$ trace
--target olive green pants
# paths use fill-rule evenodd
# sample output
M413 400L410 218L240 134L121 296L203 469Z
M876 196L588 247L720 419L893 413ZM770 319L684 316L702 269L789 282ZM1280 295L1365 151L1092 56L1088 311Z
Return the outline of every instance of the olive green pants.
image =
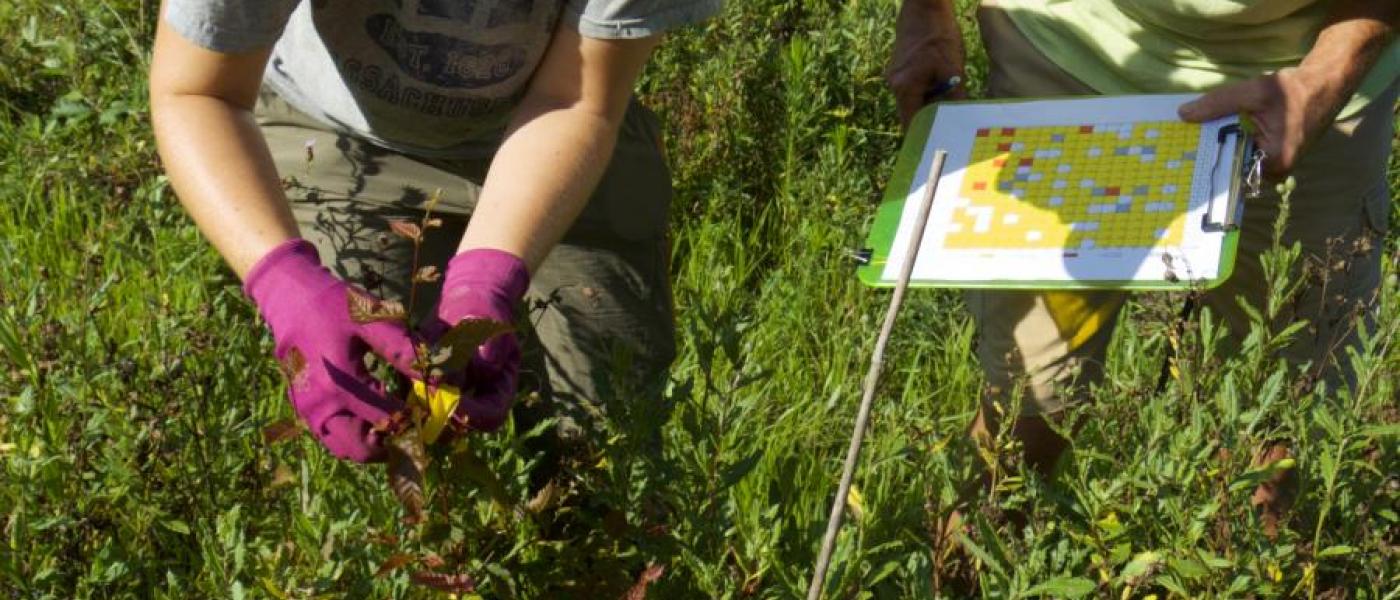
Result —
M1309 375L1327 381L1333 390L1354 380L1344 353L1358 339L1358 329L1372 324L1390 201L1386 170L1392 141L1397 85L1359 114L1336 124L1311 146L1294 171L1297 186L1290 199L1290 212L1281 241L1287 247L1300 242L1303 254L1296 277L1301 277L1305 285L1280 322L1307 321L1308 325L1281 354L1294 365L1310 364ZM1104 360L1115 323L1128 294L1120 291L982 291L964 294L979 329L978 357L987 379L990 399L1006 401L1010 390L1023 389L1022 416L1057 412L1070 402L1084 398L1089 385L1102 379ZM977 14L992 67L987 91L994 97L1016 97L1095 94L1093 90L1050 62L1023 36L1005 12L987 0ZM1281 197L1273 190L1247 201L1234 274L1229 280L1204 295L1203 302L1228 327L1233 345L1249 331L1249 318L1239 299L1259 308L1269 292L1259 256L1272 246Z
M521 392L538 392L517 405L516 419L558 416L560 435L568 441L593 428L607 405L618 402L653 402L663 386L675 352L674 325L668 275L667 223L672 191L656 117L635 101L628 110L611 163L580 218L533 275L523 308ZM434 265L441 271L454 253L476 204L490 159L448 160L408 156L335 131L297 111L273 94L262 94L255 113L287 191L302 236L316 245L324 263L342 278L380 295L407 303L416 322L434 306L441 285L421 283L409 293L415 262L413 243L390 233L388 223L396 219L420 220L431 196L439 195L433 212L444 224L428 231L415 263L420 267Z

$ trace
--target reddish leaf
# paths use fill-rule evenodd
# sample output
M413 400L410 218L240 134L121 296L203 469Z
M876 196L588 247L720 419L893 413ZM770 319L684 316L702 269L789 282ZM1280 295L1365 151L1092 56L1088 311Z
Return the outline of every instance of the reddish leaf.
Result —
M284 464L278 464L275 468L269 485L272 489L276 489L282 487L295 483L296 477L290 468Z
M450 349L450 354L440 363L436 365L447 372L459 371L465 368L481 344L499 335L513 331L513 326L487 318L467 318L460 321L446 333L442 337L438 344L438 349Z
M400 541L398 536L394 534L386 532L377 532L368 537L369 541L375 544L385 546L392 546L397 547Z
M418 242L422 236L422 231L418 224L403 220L393 220L389 222L390 231L401 237Z
M407 318L406 311L400 302L388 300L380 300L358 290L352 289L347 292L347 307L351 320L358 324L367 324L382 321L404 322Z
M623 600L644 600L648 589L649 585L657 581L664 575L665 569L663 565L654 564L647 567L639 576L637 580L634 584L626 593L623 597Z
M374 312L376 303L375 299L352 289L347 294L347 309L352 320L358 323L364 323L372 320L367 317Z
M416 272L413 278L413 282L424 283L429 283L434 282L440 279L441 274L435 266L429 265L421 268Z
M279 367L282 373L287 380L290 386L295 387L300 384L300 377L304 373L307 363L303 355L297 347L291 347L286 354L279 362Z
M412 365L415 370L420 373L425 373L431 366L431 350L427 343L419 342L415 344L415 357Z
M390 488L407 511L403 522L414 526L425 519L424 509L426 505L423 483L423 472L427 464L426 453L416 432L409 431L391 437L385 447Z
M404 411L397 411L390 414L378 421L372 424L371 431L382 435L391 435L396 434L404 429L407 424L408 416Z
M439 569L445 565L445 560L435 553L429 553L421 557L420 561L422 565L431 570Z
M300 422L295 419L287 418L272 423L265 427L262 432L266 444L274 444L292 439L299 435L303 431ZM297 356L301 356L298 352Z
M556 480L552 479L537 492L535 496L526 503L525 508L528 512L535 514L539 514L554 506L562 495L562 491Z
M750 597L757 594L762 579L759 575L754 575L749 577L741 589L741 597Z
M374 577L383 577L396 570L414 561L414 556L403 553L396 553L387 558L380 566L375 573Z
M425 571L421 571L411 574L410 579L414 584L430 588L439 591L454 593L469 593L475 591L475 580L468 574L448 574Z
M407 311L401 302L394 300L380 300L377 305L379 320L407 322Z

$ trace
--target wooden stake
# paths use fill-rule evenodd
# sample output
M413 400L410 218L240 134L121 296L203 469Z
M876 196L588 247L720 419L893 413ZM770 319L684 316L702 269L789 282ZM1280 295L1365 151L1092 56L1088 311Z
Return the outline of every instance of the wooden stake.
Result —
M836 496L833 501L823 541L807 595L807 600L819 600L844 513L844 508L852 482L884 358L884 353L911 277L946 157L946 151L935 150L926 191L922 201L903 266L874 350L861 401Z

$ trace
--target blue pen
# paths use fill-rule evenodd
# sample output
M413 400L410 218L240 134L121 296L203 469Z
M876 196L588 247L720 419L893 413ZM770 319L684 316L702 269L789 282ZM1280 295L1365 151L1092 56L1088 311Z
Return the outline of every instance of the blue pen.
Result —
M955 75L924 94L924 103L930 103L950 92L959 85L962 81L960 76Z

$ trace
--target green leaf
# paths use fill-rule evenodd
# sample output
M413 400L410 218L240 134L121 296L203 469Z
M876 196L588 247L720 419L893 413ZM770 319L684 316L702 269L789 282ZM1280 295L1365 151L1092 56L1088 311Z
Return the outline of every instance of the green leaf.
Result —
M732 487L736 485L757 466L763 455L763 451L759 450L754 452L748 456L724 468L722 475L721 480L725 489ZM859 498L859 492L855 491L855 487L853 485L851 491Z
M879 568L874 571L866 580L868 586L873 587L877 584L895 575L902 565L898 562L894 560L890 560L885 563Z
M183 521L176 519L162 521L162 526L174 532L186 535L191 533L190 527Z
M1224 569L1232 567L1235 564L1231 561L1202 550L1197 553L1204 564L1213 569Z
M1376 425L1367 426L1360 429L1357 433L1362 437L1372 437L1387 438L1400 436L1400 423L1392 423L1394 424Z
M51 116L62 119L77 119L85 117L93 113L92 108L79 96L74 99L71 94L60 99L51 109Z
M1164 574L1156 579L1154 583L1171 592L1181 597L1191 597L1190 590L1180 581L1178 577L1172 574Z
M438 344L438 349L450 349L450 354L438 366L447 372L463 370L482 344L499 335L513 331L513 327L509 324L486 318L467 318L460 321L446 333L442 337Z
M1339 556L1344 556L1355 552L1356 548L1351 546L1343 545L1334 545L1326 548L1319 552L1316 557L1320 559Z
M1137 554L1120 572L1119 578L1120 582L1136 582L1155 574L1163 559L1160 554L1154 551L1145 551Z
M982 513L976 512L974 516L973 520L985 544L987 544L988 548L994 555L998 563L1004 567L1009 567L1015 564L1011 557L1009 552L996 534L996 532Z
M958 530L957 537L961 544L970 552L998 574L1005 576L1006 572L1002 565L964 533Z
M516 502L492 467L476 453L473 446L466 444L458 444L451 455L451 465L449 469L449 477L455 480L466 480L476 483L494 501L501 506L509 508L514 506Z
M1062 576L1054 578L1028 589L1021 595L1026 596L1047 596L1055 598L1077 598L1092 594L1097 588L1097 584L1092 580L1081 577L1070 577Z
M1290 470L1296 467L1296 461L1291 458L1284 458L1243 473L1232 482L1229 487L1231 492L1237 492L1248 488L1252 488L1269 480L1277 473Z
M1168 561L1170 568L1182 577L1189 580L1194 580L1206 577L1210 572L1206 565L1199 561L1191 559L1183 559L1173 558Z
M37 377L32 370L32 363L29 354L21 342L14 324L5 313L0 313L0 347L20 371L27 373L32 377Z

